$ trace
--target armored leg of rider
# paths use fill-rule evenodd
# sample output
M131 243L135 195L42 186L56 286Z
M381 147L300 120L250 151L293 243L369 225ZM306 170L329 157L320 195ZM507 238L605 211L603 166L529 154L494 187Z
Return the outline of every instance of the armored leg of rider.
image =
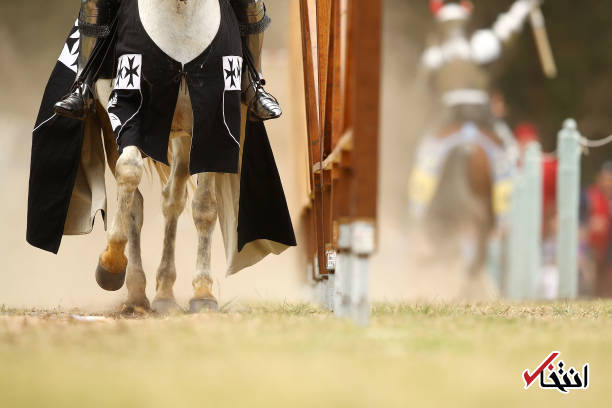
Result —
M238 16L241 26L241 31L243 38L245 61L247 65L247 74L243 78L243 98L248 107L249 113L249 119L258 121L277 118L282 115L282 111L277 100L263 88L265 81L261 73L261 53L263 44L264 32L270 23L270 19L266 14L266 10L263 0L237 0L242 3L241 7L242 9Z
M86 67L95 49L104 39L110 35L110 27L117 11L118 5L118 0L81 0L81 9L79 15L79 25L80 37L77 75L73 91L63 99L55 104L54 109L57 114L79 120L84 120L94 101L92 88L95 80L95 67Z

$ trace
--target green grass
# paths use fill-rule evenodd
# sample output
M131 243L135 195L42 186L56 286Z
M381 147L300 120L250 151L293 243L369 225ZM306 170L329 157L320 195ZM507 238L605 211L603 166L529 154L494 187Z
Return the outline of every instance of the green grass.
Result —
M77 407L189 407L248 406L253 407L379 407L436 406L505 407L528 406L609 406L610 392L607 386L612 378L612 302L582 302L578 303L453 305L435 304L380 304L373 307L371 327L360 328L307 304L273 304L227 305L223 313L146 319L117 319L96 323L76 322L64 311L22 311L0 308L0 407L40 406ZM535 385L524 391L521 372L528 367L531 371L551 350L559 350L566 363L581 367L586 361L592 365L589 390L576 390L565 396L553 390L541 390Z

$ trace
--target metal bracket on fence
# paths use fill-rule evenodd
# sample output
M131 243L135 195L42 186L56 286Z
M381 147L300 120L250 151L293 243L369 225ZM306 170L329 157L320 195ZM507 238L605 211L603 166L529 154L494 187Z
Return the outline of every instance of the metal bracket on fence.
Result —
M337 259L337 252L331 249L326 251L326 269L329 271L335 271L336 267Z
M354 321L358 324L364 326L368 325L370 314L370 277L369 273L370 255L374 254L375 246L375 226L373 222L363 221L354 221L351 227L351 271L352 277L351 300L351 315Z
M352 282L350 249L351 231L351 225L343 222L338 225L338 248L336 258L334 300L334 313L336 317L341 318L350 316Z

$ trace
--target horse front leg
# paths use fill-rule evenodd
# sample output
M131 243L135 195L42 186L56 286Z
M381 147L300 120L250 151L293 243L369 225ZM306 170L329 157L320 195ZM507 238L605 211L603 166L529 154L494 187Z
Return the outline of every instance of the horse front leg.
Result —
M156 295L152 306L154 311L164 314L181 310L175 300L173 292L173 286L176 279L175 252L176 235L178 219L185 207L187 196L187 182L189 178L189 161L190 137L179 137L171 139L172 147L172 156L171 171L168 181L162 190L162 209L165 220L164 238L161 262L157 272L156 283Z
M143 160L140 152L136 146L128 146L123 151L117 161L115 168L115 176L118 187L118 209L107 234L107 249L100 255L96 275L96 280L100 287L109 291L116 291L122 287L125 279L128 260L124 253L128 238L131 211L135 192L141 180L143 171Z
M198 175L198 182L192 204L192 210L194 222L198 233L198 248L196 266L196 272L192 281L192 285L194 290L194 295L189 304L189 309L190 313L195 313L206 310L218 311L218 303L211 291L213 282L211 275L211 247L212 235L217 217L217 208L214 179L214 175L209 173L202 173Z

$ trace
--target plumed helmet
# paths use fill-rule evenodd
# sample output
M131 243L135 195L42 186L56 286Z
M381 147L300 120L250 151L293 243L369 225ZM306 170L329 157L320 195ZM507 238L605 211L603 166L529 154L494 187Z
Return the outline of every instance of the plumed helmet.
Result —
M464 0L459 2L445 3L444 0L430 0L430 9L438 21L442 22L453 21L462 21L470 19L473 9L473 4L469 1Z

